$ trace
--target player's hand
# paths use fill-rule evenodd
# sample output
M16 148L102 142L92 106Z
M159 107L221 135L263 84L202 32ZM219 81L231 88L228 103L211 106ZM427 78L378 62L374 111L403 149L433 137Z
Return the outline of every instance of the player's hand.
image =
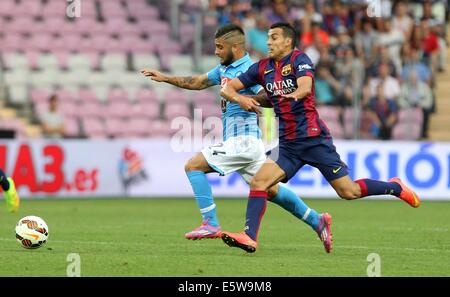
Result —
M250 112L254 112L258 114L259 115L261 115L261 112L259 106L261 105L254 99L249 97L243 96L241 96L238 101L238 103L242 109L243 109Z
M292 93L288 94L286 94L280 95L281 99L281 101L288 100L293 100L297 101L300 99L298 98Z
M144 69L140 71L144 76L149 77L153 80L158 82L162 82L166 81L166 77L163 74L156 70L148 69Z

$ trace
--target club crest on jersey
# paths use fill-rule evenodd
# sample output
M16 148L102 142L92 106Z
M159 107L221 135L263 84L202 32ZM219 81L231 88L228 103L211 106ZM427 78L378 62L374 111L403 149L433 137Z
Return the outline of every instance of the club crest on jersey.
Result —
M286 65L283 67L281 72L282 76L286 76L290 74L292 70L291 65L292 64L287 64L289 65Z

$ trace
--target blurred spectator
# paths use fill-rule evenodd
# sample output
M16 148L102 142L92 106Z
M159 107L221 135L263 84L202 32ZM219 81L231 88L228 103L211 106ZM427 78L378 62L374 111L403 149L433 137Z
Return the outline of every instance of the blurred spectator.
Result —
M428 84L431 85L431 74L430 70L427 65L423 63L420 59L420 54L418 50L414 49L410 49L405 55L404 60L404 65L401 74L401 78L403 81L407 81L409 77L411 72L413 72L417 74L419 80Z
M316 99L318 104L333 105L337 103L335 98L336 98L335 94L339 92L341 87L339 83L333 76L329 70L327 66L321 64L316 67L316 75L314 83L315 89L315 93Z
M401 31L404 34L405 40L409 40L411 38L413 27L413 21L412 17L408 14L408 7L406 3L402 1L401 1L396 4L395 11L395 15L392 20L392 27L397 30Z
M377 96L377 90L380 86L384 92L384 96L390 99L395 100L397 99L400 93L400 85L398 80L389 74L389 66L383 62L379 67L379 73L378 77L370 79L369 83L370 91L371 96Z
M230 0L227 7L222 8L220 11L218 18L218 26L222 26L228 23L233 23L242 26L243 21L245 17L245 12L246 6L243 6L241 2L238 0Z
M352 47L348 47L344 53L344 58L336 62L335 66L334 64L336 77L342 86L351 86L357 90L360 90L362 87L365 74L364 66L362 62L359 58L355 57L355 52Z
M426 138L428 129L429 115L432 109L433 104L433 100L432 93L430 88L427 84L420 80L415 70L408 72L408 77L405 83L402 84L401 93L399 99L399 106L402 108L409 108L420 107L423 112L424 119L422 129L422 137Z
M379 68L381 64L385 64L387 65L389 70L389 74L394 77L397 77L397 70L395 65L390 56L388 48L381 46L376 46L375 50L376 54L373 59L365 61L367 62L365 63L370 63L367 69L367 75L369 79L379 76Z
M338 98L338 105L343 108L350 107L354 106L353 105L353 100L354 102L352 87L350 86L346 86L341 93L341 94Z
M289 14L289 10L285 1L286 0L272 0L271 3L272 3L271 7L272 8L267 11L267 13L266 17L270 25L278 22L289 22L293 21L290 18Z
M340 62L344 59L345 55L345 53L350 46L351 40L348 34L347 30L344 26L340 26L337 30L337 37L335 40L334 44L331 49L331 54L333 55L334 59L336 62Z
M403 32L396 28L391 26L391 19L385 19L383 25L384 23L384 30L379 36L379 45L388 49L390 57L395 66L397 74L400 71L402 63L400 55L400 52L402 45L406 40Z
M267 22L263 16L259 15L255 17L256 21L256 26L253 28L248 30L246 34L248 40L248 44L249 44L252 50L251 54L255 56L255 59L260 59L267 56L268 52L267 39L268 41L268 26Z
M324 17L324 21L325 29L328 33L333 34L337 33L337 29L342 26L350 29L353 27L352 21L349 14L349 8L338 1L334 1L333 5L331 9L326 5L324 9L325 14Z
M391 138L391 133L392 129L397 122L398 114L398 108L397 103L392 99L385 96L385 90L381 84L377 86L375 96L369 101L368 106L368 111L372 118L374 124L378 127L379 131L378 137L382 139L386 140Z
M316 39L319 39L322 45L326 47L330 46L329 45L329 35L325 30L321 29L321 22L317 19L313 19L309 28L309 30L303 31L300 40L301 47L305 49L309 47L313 44Z
M429 67L431 71L433 77L434 77L438 67L438 61L440 48L439 43L438 37L435 33L430 27L430 21L425 19L421 21L421 29L422 33L421 48L423 52L423 57L424 61Z
M378 42L379 34L376 30L375 32L371 19L364 19L362 23L362 31L355 33L354 41L358 55L366 60L370 60L375 54L374 49Z
M58 98L56 95L52 95L49 99L49 108L47 112L43 113L41 119L41 123L44 136L50 138L60 138L64 136L64 119L62 114L58 110Z
M313 23L322 23L323 19L322 15L317 12L314 6L314 4L312 0L306 0L304 5L304 9L299 9L298 14L294 16L294 20L298 20L301 22L301 26L302 32L311 32L312 28L311 27Z

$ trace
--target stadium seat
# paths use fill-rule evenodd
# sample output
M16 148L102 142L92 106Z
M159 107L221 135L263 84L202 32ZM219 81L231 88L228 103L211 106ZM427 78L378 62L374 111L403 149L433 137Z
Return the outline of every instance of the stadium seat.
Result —
M87 102L79 106L78 111L78 116L82 118L94 118L98 119L106 117L107 115L105 112L105 107L103 104L96 102Z
M317 107L317 110L321 119L327 123L330 121L339 121L339 110L338 108L333 106L328 106L322 105Z
M411 123L422 124L423 122L423 112L421 108L417 107L418 108L410 108L400 109L398 115L398 122L401 123Z
M131 114L129 110L130 110L131 106L129 103L123 102L112 102L106 106L106 109L102 111L104 116L106 117L113 118L126 118L130 117Z
M50 69L46 70L38 71L31 72L30 79L30 84L35 87L44 87L42 88L54 87L57 85L60 80L61 76L59 71L54 69Z
M129 107L129 110L131 117L144 117L150 119L156 119L160 118L160 104L155 102L150 102L152 103L136 104Z
M105 121L105 126L106 134L111 137L121 137L127 135L126 130L127 122L121 119L117 118L107 118Z
M20 53L12 52L4 52L2 56L6 67L10 69L14 68L15 70L20 69L27 69L29 65L28 62L27 58L24 54Z
M24 16L26 17L22 16L20 17L16 17L12 19L8 22L4 24L4 30L9 33L16 34L25 34L34 32L33 30L35 23L35 22L32 17Z
M89 69L91 69L93 65L93 61L89 59L90 57L85 54L74 54L70 55L67 61L67 65L70 70ZM92 60L92 55L91 58Z
M331 121L326 121L326 124L333 138L337 139L341 139L345 138L345 135L344 130L342 126L339 121L333 121L329 120Z
M58 98L60 101L69 102L75 102L74 97L70 90L63 88L62 88L55 90L54 93Z
M151 127L151 122L148 118L142 117L138 117L140 118L131 118L127 124L128 128L127 129L130 135L136 137L144 137L149 136L151 132L150 130L152 126Z
M150 132L151 130L151 135L155 137L169 137L176 131L172 130L170 125L170 121L156 120L155 121L151 121L151 125Z
M60 65L60 63L57 58L56 55L52 54L42 54L40 55L39 55L37 60L37 64L40 69L58 69Z
M46 18L58 18L67 14L66 13L67 6L66 2L58 1L50 1L43 7L42 12L42 16Z
M26 86L24 85L10 85L8 89L10 97L10 102L14 104L21 105L27 104L29 102L28 99L28 91Z
M138 90L136 94L136 101L141 104L150 103L158 103L158 105L160 101L157 92L150 88L142 88Z
M30 91L30 98L32 103L37 104L44 103L48 102L49 97L52 92L50 89L45 89L35 88Z
M101 63L102 69L107 71L110 70L125 70L126 68L126 63L125 56L120 54L106 54L102 59Z
M80 136L80 129L78 121L76 118L68 117L69 118L64 118L64 132L65 136L73 138L76 138Z
M160 69L160 62L157 56L152 54L134 54L133 57L133 64L135 71L139 71L145 68L152 69Z
M219 110L220 106L217 102L218 94L212 91L206 90L202 90L192 94L191 98L194 105L194 108L201 108L203 104L204 105L212 104L216 105Z
M63 114L65 118L74 118L78 117L79 113L78 109L78 105L76 103L69 101L62 101L62 99L58 105L58 107L59 111Z
M164 100L161 100L168 103L166 104L170 104L177 103L186 105L189 101L189 95L188 91L183 90L175 88L169 88L164 94L161 98Z
M1 10L0 8L0 17L11 17L14 13L16 9L17 5L15 1L16 0L2 0L1 4L2 8Z
M107 99L109 103L118 102L123 102L128 104L129 100L128 94L127 90L120 88L111 88L108 92Z
M50 45L52 42L54 38L53 37L50 33L34 33L27 41L28 43L27 50L33 50L47 52L51 50Z
M182 55L174 54L176 55L164 56L160 58L162 59L166 59L167 57L168 68L173 75L192 75L193 69L193 60L191 55Z
M219 104L211 103L206 103L195 107L196 109L200 109L202 114L203 119L205 119L209 117L216 117L221 118L222 114L220 105ZM195 111L194 114L195 116Z
M213 55L206 55L204 56L203 56L200 62L200 66L203 72L205 73L213 69L219 64L219 60L217 56Z
M344 133L346 138L352 138L354 134L354 119L355 115L354 110L353 108L345 108L343 111L343 123Z
M82 121L83 128L84 132L88 137L93 138L106 138L107 136L103 122L99 119L93 118L83 118Z
M120 42L121 40L121 50L124 54L126 53L145 54L149 54L154 52L155 51L155 47L151 39L144 39L139 36L134 36L129 33L124 32L125 35L121 37ZM157 63L157 68L159 68L159 60Z
M80 88L78 91L78 100L81 102L96 102L100 99L98 99L96 94L92 89L88 88Z
M0 45L0 49L4 52L14 52L26 50L24 45L25 41L24 36L9 32L5 29L5 32L8 32L8 33L4 35L2 42Z
M404 123L398 122L394 127L392 131L392 139L397 140L417 140L421 137L421 133L422 125L419 123Z
M191 118L191 113L189 108L187 104L177 103L166 103L164 111L164 115L166 119L171 120L176 117L184 117Z

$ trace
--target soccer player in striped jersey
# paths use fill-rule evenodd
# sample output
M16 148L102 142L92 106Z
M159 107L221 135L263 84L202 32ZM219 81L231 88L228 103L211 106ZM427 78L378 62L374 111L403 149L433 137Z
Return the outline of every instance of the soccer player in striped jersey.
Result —
M15 187L14 181L11 177L7 177L4 172L0 168L0 185L3 191L7 209L10 212L15 212L18 210L20 203L20 199Z
M261 220L266 208L266 202L270 188L280 182L286 182L294 176L300 168L306 164L318 168L340 197L347 200L357 199L372 195L384 195L389 194L400 198L413 207L419 207L420 201L417 195L397 178L393 178L386 182L368 179L360 179L353 182L348 175L348 169L337 152L328 128L320 118L315 106L314 83L314 66L307 55L295 49L297 36L294 28L286 23L277 23L272 25L268 33L269 58L263 59L251 66L246 72L229 82L221 91L221 95L231 102L239 104L242 109L249 111L257 111L259 107L254 98L249 98L237 92L243 89L249 88L255 85L262 85L269 97L279 121L279 143L277 156L270 156L250 182L250 191L247 209L245 230L241 233L222 232L222 239L230 246L238 247L250 252L255 252L257 245L257 237ZM325 219L327 226L331 217L326 214ZM328 231L321 234L329 237Z
M216 212L216 207L212 194L211 187L206 177L206 173L217 172L222 176L234 172L239 172L247 184L266 160L266 156L257 119L257 114L244 110L238 104L222 100L223 143L205 148L185 164L185 170L202 216L202 226L184 235L188 239L217 238L221 236L221 229ZM222 85L246 71L253 63L245 49L245 40L244 31L238 25L228 24L219 29L215 35L215 54L220 58L220 64L206 74L188 77L176 77L165 75L155 70L142 70L143 74L158 82L165 82L181 88L193 90L200 90L216 85ZM308 224L316 231L320 238L325 238L323 234L330 231L325 221L326 216L318 214L315 210L311 209L291 190L285 186L275 184L267 189L268 199L277 204ZM241 89L240 93L246 95L256 95L267 99L262 87L254 85L250 87ZM323 241L326 251L331 251L331 235Z

